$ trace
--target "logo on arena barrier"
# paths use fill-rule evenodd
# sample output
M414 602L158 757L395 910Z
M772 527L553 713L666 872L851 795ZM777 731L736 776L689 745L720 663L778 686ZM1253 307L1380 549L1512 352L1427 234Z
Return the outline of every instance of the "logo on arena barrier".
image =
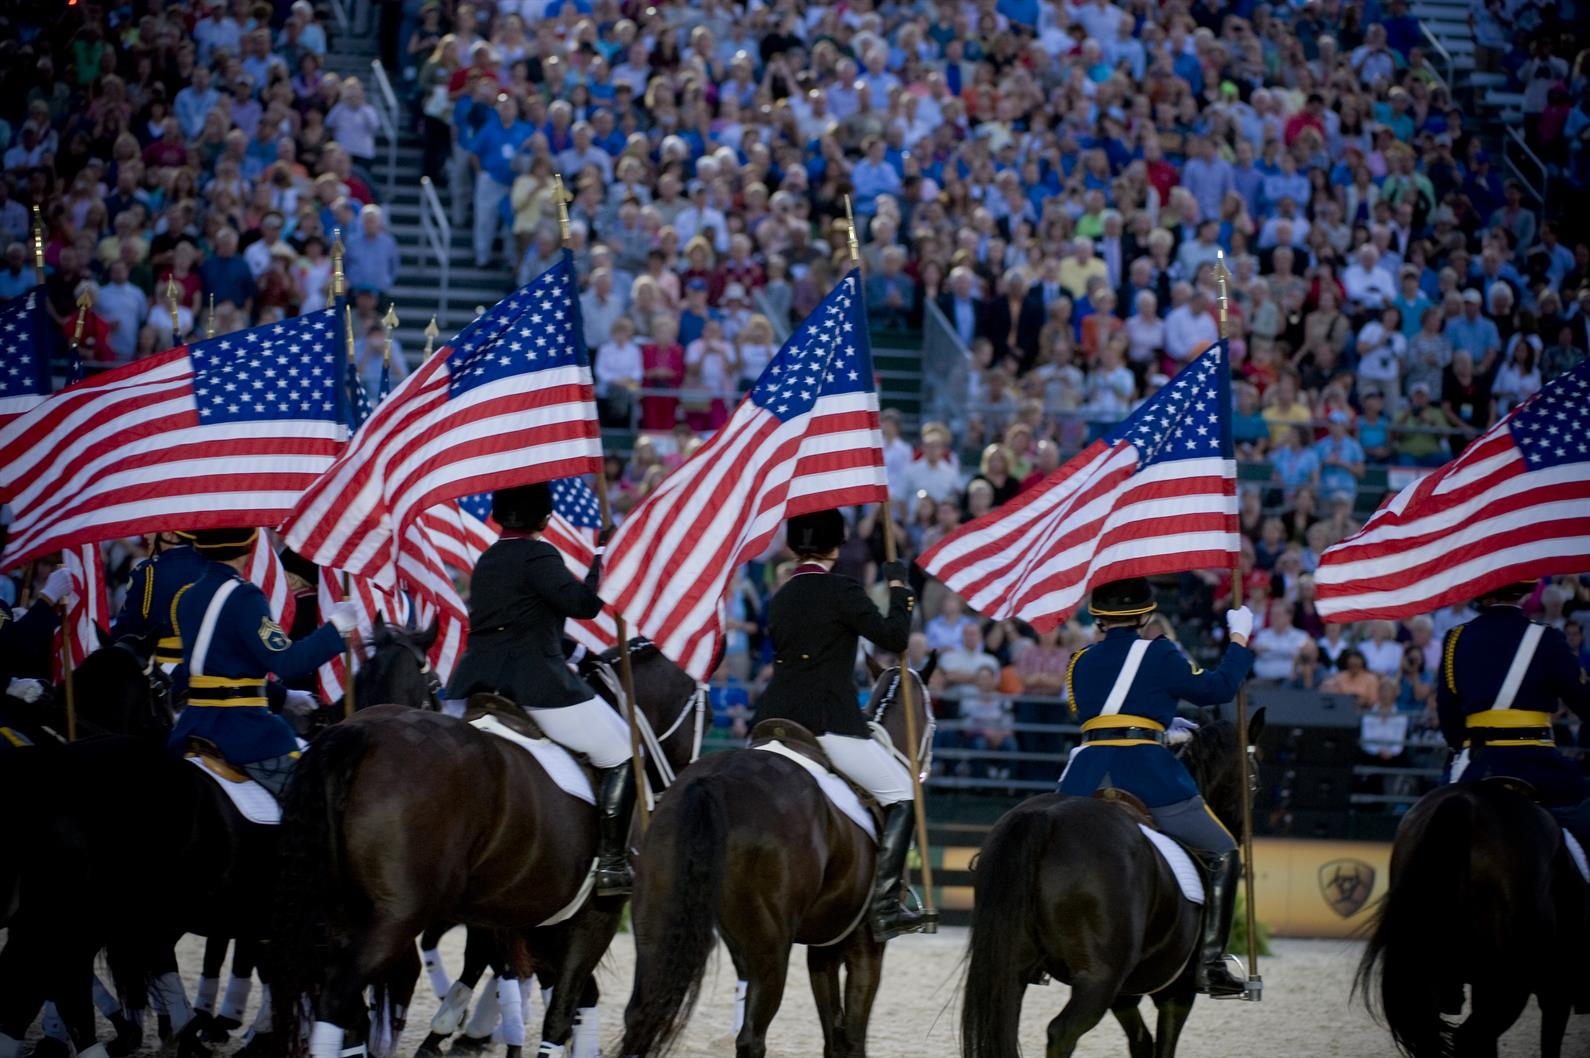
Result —
M1343 858L1324 863L1318 870L1319 889L1322 897L1327 905L1342 918L1349 918L1363 908L1371 896L1376 876L1375 867L1359 859Z

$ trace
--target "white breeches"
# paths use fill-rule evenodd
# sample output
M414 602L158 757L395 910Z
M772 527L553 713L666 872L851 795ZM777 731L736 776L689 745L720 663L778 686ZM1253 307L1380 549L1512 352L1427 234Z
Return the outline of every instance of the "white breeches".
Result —
M548 737L571 751L585 755L597 769L613 768L631 758L628 724L608 703L599 697L593 697L576 705L548 709L528 708L528 713Z
M913 800L910 772L894 756L875 739L828 734L817 737L819 743L837 770L854 782L864 788L883 806Z

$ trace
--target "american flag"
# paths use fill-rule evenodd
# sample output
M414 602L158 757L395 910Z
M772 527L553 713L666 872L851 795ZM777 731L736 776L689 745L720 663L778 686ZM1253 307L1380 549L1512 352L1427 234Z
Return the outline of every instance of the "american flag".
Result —
M555 510L542 537L558 549L571 573L583 580L594 558L596 538L602 524L597 496L582 478L555 480L551 486ZM566 621L565 631L570 639L598 653L615 646L618 642L616 621L610 607L606 605L595 619Z
M1469 445L1457 459L1408 486L1385 503L1358 533L1327 549L1315 574L1320 615L1333 622L1404 618L1468 600L1513 581L1590 570L1590 360L1551 381Z
M297 601L296 596L289 586L287 572L278 553L270 541L268 531L262 528L258 532L250 557L246 576L248 580L260 587L266 597L271 616L283 629L290 628L296 613Z
M594 409L591 372L578 320L571 255L565 252L557 264L483 315L394 389L331 468L305 490L282 529L290 546L316 563L367 576L384 586L393 585L406 526L440 503L490 489L595 471L600 463L600 441Z
M275 525L301 494L333 462L346 434L337 414L341 330L333 308L186 346L103 373L60 392L0 428L0 497L17 513L0 565L9 567L67 547L160 530Z
M73 668L81 665L86 657L100 646L99 629L109 629L110 619L105 583L103 557L98 544L87 544L65 549L62 554L63 564L71 577L71 593L65 601L64 619L54 638L56 647L52 659L52 669L57 681L62 678L60 666L60 637L65 634Z
M918 565L964 599L973 610L993 619L1019 618L1041 630L1056 626L1076 610L1092 587L1116 579L1230 565L1239 548L1233 450L1230 432L1230 374L1223 341L1193 361L1110 433L1088 446L1039 484L940 541L918 560Z
M41 402L51 393L50 360L55 331L46 309L44 287L32 288L0 306L0 428Z
M707 679L723 635L724 598L736 566L763 552L788 516L852 504L888 501L877 400L858 272L848 273L787 341L724 426L629 515L612 539L602 595L668 656L696 678Z

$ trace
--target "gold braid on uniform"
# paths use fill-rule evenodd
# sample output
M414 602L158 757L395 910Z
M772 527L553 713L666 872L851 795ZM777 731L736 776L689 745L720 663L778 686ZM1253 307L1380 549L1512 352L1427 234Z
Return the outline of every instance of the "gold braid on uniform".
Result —
M1089 647L1085 646L1074 653L1068 664L1065 680L1069 711L1072 717L1076 717L1078 709L1073 687L1073 675L1077 662Z
M141 615L147 619L152 605L153 579L153 569L152 563L144 567L145 582Z
M1443 666L1445 674L1445 681L1449 691L1455 695L1457 691L1455 680L1455 668L1454 663L1456 645L1460 634L1464 626L1459 624L1448 632L1444 653Z
M180 601L184 594L192 585L190 584L182 587L174 594L170 609L170 625L174 632L180 635L177 615L178 606Z

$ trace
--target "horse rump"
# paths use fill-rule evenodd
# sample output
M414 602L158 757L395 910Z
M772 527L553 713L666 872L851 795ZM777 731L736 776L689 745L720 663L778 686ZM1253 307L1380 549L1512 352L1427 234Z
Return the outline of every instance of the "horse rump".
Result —
M1038 917L1039 873L1051 831L1047 811L1054 804L1055 794L1032 799L1005 815L988 834L975 865L975 896L972 914L962 1013L961 1040L963 1058L1014 1058L1019 1053L1018 1026L1022 998L1037 955L1029 931Z
M346 943L358 917L357 896L344 882L339 832L354 774L367 749L368 736L362 725L350 722L333 726L318 736L298 762L284 792L278 850L278 880L272 912L272 939L268 949L272 972L272 1020L289 1055L303 1054L303 1034L298 1031L305 1009L314 1010L323 971L335 946Z
M619 1054L638 1056L666 1052L673 1046L698 998L706 963L716 943L716 923L724 889L727 830L727 815L722 792L712 774L690 776L672 792L647 838L649 849L668 833L668 816L672 815L674 838L671 861L643 863L632 908L638 960L633 992L625 1014L625 1032Z

